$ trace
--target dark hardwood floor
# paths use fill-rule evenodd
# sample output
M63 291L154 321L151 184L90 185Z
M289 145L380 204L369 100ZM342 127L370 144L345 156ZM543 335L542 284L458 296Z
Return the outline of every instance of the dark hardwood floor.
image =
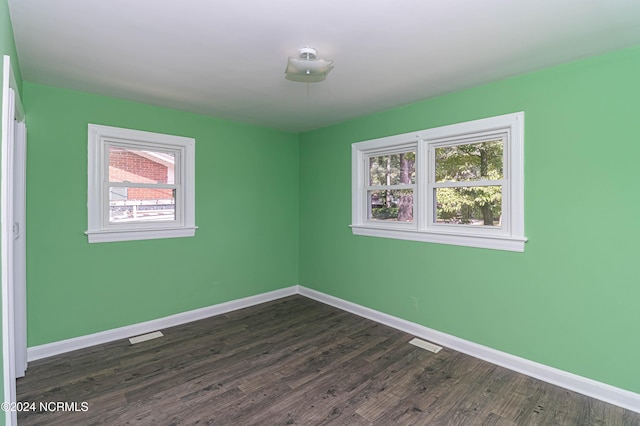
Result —
M580 395L445 348L437 354L409 345L412 336L300 296L294 296L165 330L164 337L132 345L126 339L30 363L26 377L17 381L18 400L32 402L76 402L79 411L19 412L19 425L184 425L201 424L226 425L640 425L640 414ZM82 402L88 402L88 410L82 411Z

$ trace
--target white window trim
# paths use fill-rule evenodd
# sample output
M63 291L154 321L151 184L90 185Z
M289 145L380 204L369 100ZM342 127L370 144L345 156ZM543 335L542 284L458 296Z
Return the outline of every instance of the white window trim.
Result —
M184 237L194 236L197 228L195 224L195 139L190 138L107 126L88 124L88 229L85 233L88 237L88 242L92 243ZM162 150L177 151L180 164L179 170L181 191L176 195L176 220L169 222L132 223L117 225L110 225L105 222L106 202L108 206L108 198L104 188L105 167L108 167L107 145L126 146L151 150Z
M524 111L499 116L360 142L352 144L352 222L350 226L354 235L360 235L502 250L523 252L527 239L524 235ZM433 214L430 204L432 196L428 193L433 186L433 172L429 161L435 147L468 137L474 138L498 134L505 134L504 156L503 203L507 215L500 228L486 227L468 227L433 223ZM406 150L409 147L416 147L416 189L414 193L414 219L412 223L379 222L367 220L367 210L366 181L369 172L366 159L373 154Z

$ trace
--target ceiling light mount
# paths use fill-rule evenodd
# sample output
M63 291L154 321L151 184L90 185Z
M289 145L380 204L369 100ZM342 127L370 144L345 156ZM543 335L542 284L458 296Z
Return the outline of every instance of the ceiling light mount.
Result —
M317 50L311 47L304 47L299 50L299 57L302 59L311 60L315 60L317 57Z
M333 60L329 60L317 59L317 49L310 47L304 47L299 49L299 58L289 57L287 67L285 71L286 76L285 78L291 81L312 83L310 82L319 82L325 80L328 74L333 68Z

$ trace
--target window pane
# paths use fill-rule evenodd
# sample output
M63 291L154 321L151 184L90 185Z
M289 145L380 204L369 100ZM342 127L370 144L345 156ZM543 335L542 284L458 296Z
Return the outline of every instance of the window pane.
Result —
M388 221L413 222L413 190L378 190L376 191L368 191L369 208L368 220L383 220Z
M369 158L369 185L374 186L380 186L404 184L415 184L415 151L408 151L406 152Z
M487 142L449 146L435 149L435 162L436 182L441 182L450 181L455 182L481 180L498 180L503 178L503 141L501 140Z
M469 187L447 188L439 188L435 189L436 210L436 222L440 223L487 226L501 226L502 202L502 186L471 186Z
M108 181L113 182L152 183L157 183L174 184L174 176L175 154L163 152L131 149L116 147L109 147L109 172Z
M109 223L116 223L139 222L164 221L171 221L175 220L175 198L173 189L164 189L133 187L109 187Z

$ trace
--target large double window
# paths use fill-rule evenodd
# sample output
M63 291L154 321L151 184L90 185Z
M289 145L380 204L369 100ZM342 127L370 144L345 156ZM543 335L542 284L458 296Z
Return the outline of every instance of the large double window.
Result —
M524 112L511 114L356 143L352 145L352 228L353 234L517 251L523 251L526 240L524 233L523 162Z
M193 236L195 232L194 191L195 139L91 124L89 128L89 139L88 232L89 242L100 242Z

